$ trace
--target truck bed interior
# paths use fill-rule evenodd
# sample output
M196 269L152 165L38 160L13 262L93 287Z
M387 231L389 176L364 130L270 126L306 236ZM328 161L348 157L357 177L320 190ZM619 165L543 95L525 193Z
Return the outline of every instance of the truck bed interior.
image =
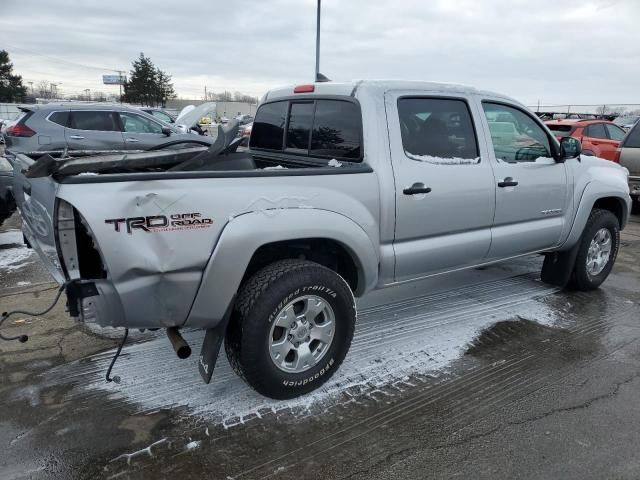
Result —
M360 172L362 164L342 162L327 158L304 158L278 153L248 151L244 152L220 153L211 148L197 147L146 152L125 151L113 151L105 152L95 151L37 152L25 154L32 162L25 175L29 178L50 176L57 180L75 177L88 181L93 176L101 176L103 181L107 179L103 176L139 174L159 174L165 177L168 173L182 174L190 172L203 174L219 172L253 174L266 173L275 174L296 174L288 170L306 169L316 171L320 169L344 173L354 168Z

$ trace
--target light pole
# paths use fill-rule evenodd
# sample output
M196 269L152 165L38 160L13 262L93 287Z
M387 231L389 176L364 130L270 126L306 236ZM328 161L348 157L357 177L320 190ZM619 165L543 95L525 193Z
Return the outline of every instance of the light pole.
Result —
M330 80L319 71L320 55L320 30L321 8L321 0L317 0L317 14L316 37L316 53L315 76L315 82L326 82Z

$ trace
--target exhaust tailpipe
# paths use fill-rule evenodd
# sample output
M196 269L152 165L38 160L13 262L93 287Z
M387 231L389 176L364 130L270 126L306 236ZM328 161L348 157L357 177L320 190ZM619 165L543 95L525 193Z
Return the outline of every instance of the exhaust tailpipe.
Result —
M177 355L180 359L184 359L188 358L191 354L191 349L180 333L177 327L169 327L166 331L173 348Z

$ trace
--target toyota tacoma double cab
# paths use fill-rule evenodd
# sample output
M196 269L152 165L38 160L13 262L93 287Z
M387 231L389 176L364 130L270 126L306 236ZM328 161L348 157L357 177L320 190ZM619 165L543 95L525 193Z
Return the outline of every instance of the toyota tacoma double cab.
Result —
M566 136L560 143L542 122L523 105L504 96L459 85L398 81L362 81L346 83L329 82L280 88L267 92L257 111L247 151L230 153L222 131L213 146L155 151L93 154L66 152L17 153L11 158L15 174L14 193L23 218L24 236L66 291L70 315L105 326L166 329L179 356L186 356L179 329L207 329L198 368L208 382L222 344L235 371L260 394L279 399L295 397L317 388L335 372L348 353L356 321L355 299L373 290L531 254L544 254L542 281L583 290L595 289L608 277L614 263L631 205L626 170L615 163L581 155L579 141Z

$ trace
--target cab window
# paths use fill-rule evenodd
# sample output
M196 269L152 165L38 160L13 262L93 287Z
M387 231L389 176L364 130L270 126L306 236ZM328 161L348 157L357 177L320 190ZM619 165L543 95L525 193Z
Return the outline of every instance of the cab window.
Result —
M453 159L474 160L466 163L479 163L479 154L477 141L470 112L467 104L464 100L452 99L422 98L399 98L398 103L398 109L403 147L408 157L415 160L439 162L443 159Z
M487 120L496 159L502 161L510 163L523 162L533 162L540 158L552 158L550 140L545 130L531 116L516 108L501 104L489 102L483 102L483 107Z

